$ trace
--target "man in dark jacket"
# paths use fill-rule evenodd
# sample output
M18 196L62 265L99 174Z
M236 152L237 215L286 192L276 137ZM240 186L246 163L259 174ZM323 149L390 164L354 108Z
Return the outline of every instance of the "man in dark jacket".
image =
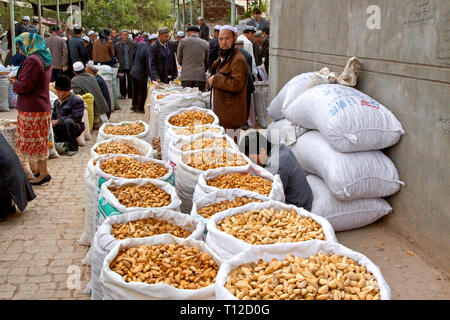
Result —
M261 32L264 28L269 27L269 23L263 18L261 18L262 12L259 8L254 8L253 11L253 19L250 20L247 25L254 26L257 30L261 30Z
M121 41L116 43L114 49L116 57L119 62L120 66L118 72L120 74L119 78L120 86L120 98L126 99L128 93L128 98L132 98L132 84L130 76L130 71L133 65L134 56L135 54L136 44L129 40L129 32L126 30L122 30L120 37L121 37Z
M210 39L209 28L205 22L203 17L198 17L197 21L200 28L200 33L199 37L209 42Z
M313 199L312 190L306 178L306 173L291 150L286 145L282 144L278 145L272 144L259 132L254 131L247 134L241 141L239 148L241 152L245 154L255 163L263 167L274 175L278 173L282 182L285 195L285 200L286 204L291 204L298 207L302 207L306 210L311 211Z
M81 37L82 31L82 27L80 26L75 25L74 28L74 34L75 34L72 38L69 43L69 51L72 65L73 64L79 61L86 65L89 60L89 54L84 42Z
M18 37L21 33L26 32L30 24L30 19L28 16L24 16L21 22L15 26L15 37Z
M260 54L262 59L264 56L265 60L264 64L267 74L269 74L269 59L270 39L270 29L271 28L268 27L264 28L262 32L263 32L264 39L261 46L261 52Z
M209 55L208 70L211 70L211 67L215 60L217 60L219 56L219 44L218 37L221 27L220 25L216 25L214 29L213 35L213 39L209 42Z
M52 111L52 123L55 140L55 142L67 142L69 151L67 155L72 156L78 152L78 144L76 139L83 133L85 126L82 120L84 112L84 102L82 98L71 93L71 80L64 76L59 76L55 82L55 91L58 98L54 103Z
M176 61L176 53L174 53L173 48L168 41L170 32L168 28L165 27L158 30L158 38L151 46L149 51L150 75L152 81L165 83L167 84L178 76L178 73Z
M133 66L130 73L133 84L133 94L131 112L145 113L145 101L147 97L148 91L148 86L147 86L149 74L149 65L150 67L149 58L149 52L151 44L156 40L156 35L149 35L149 42L143 42L138 44L135 55L134 59Z

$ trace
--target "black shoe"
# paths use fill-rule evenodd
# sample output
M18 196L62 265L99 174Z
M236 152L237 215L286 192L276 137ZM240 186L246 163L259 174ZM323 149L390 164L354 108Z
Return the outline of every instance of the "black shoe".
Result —
M40 173L34 173L34 175L37 179L40 175Z
M244 130L244 131L249 129L249 128L248 124L246 124L242 126L242 130Z
M45 178L38 182L30 182L31 185L35 185L36 186L41 185L45 183L50 182L52 178L51 177L50 175L47 175Z

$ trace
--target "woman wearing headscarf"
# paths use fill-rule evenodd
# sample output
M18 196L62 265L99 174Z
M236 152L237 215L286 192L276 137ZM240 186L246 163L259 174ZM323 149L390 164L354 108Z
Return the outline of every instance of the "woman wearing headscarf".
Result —
M113 59L115 55L113 42L110 39L110 34L109 30L102 30L99 35L99 39L95 40L94 42L92 55L95 64L102 64L112 66L116 64L116 59Z
M51 54L43 37L35 33L24 32L15 39L20 51L27 57L19 68L17 76L9 79L13 86L13 91L18 94L17 105L18 113L16 134L15 137L15 150L17 155L25 162L36 162L39 170L39 174L34 181L30 182L34 185L39 185L50 181L51 177L48 172L47 161L49 153L48 140L51 117L51 106L49 94L49 85L52 72L51 68L52 60Z

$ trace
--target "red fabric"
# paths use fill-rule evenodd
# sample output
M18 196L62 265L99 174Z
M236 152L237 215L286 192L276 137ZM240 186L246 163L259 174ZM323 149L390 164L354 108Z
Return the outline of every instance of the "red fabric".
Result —
M17 76L18 82L13 84L13 91L18 94L17 105L18 110L26 112L46 112L51 110L51 107L49 93L49 85L52 73L52 69L44 70L44 65L41 59L37 55L33 54L24 60L23 64L19 71Z
M15 133L15 151L18 156L26 160L44 160L48 158L49 152L49 137L51 118L51 111L47 112L26 112L18 111L17 126Z

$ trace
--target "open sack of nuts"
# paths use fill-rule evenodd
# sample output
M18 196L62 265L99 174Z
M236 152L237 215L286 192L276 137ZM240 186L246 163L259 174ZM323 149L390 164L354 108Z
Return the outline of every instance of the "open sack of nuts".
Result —
M175 185L174 180L173 169L167 162L134 155L109 155L101 157L95 166L95 172L99 189L103 183L113 178L132 179L138 179L142 178L159 180L171 183L173 185Z
M262 195L250 193L246 191L238 189L232 189L230 190L218 190L211 193L197 201L193 202L193 206L190 215L194 218L201 221L206 225L211 217L226 210L233 208L241 207L249 203L269 201L270 199ZM205 236L207 232L205 227Z
M216 298L222 300L231 300L235 299L248 300L276 300L391 300L391 294L390 289L378 267L364 255L335 242L313 240L308 242L280 244L265 246L255 246L225 262L221 265L216 281Z
M120 136L131 136L136 138L141 139L147 142L151 142L149 128L148 124L141 120L137 120L132 122L128 121L123 121L119 123L106 123L101 126L99 130L97 138L97 142L99 142Z
M215 300L215 282L218 269L222 263L219 257L203 242L191 239L183 239L166 234L153 237L121 240L109 253L104 260L102 268L100 280L102 284L103 298L107 300L187 300Z
M110 217L101 225L95 235L92 248L93 252L91 267L91 280L88 285L88 289L91 293L91 299L96 300L104 299L100 280L101 269L105 258L118 242L130 238L136 238L151 237L163 234L171 234L177 237L182 238L199 240L203 237L204 225L200 222L187 215L171 210L160 210L148 209L144 211L132 212L123 215Z
M234 256L254 246L269 245L280 243L300 242L304 242L312 240L331 241L337 241L334 231L330 223L324 218L292 205L288 205L277 201L268 201L260 203L252 203L236 208L229 209L215 215L210 218L207 224L207 228L206 243L223 259L230 259Z
M239 152L239 148L231 137L225 134L217 134L209 132L206 132L199 135L187 136L179 136L177 140L170 141L168 149L167 157L167 161L173 166L175 171L179 159L179 155L183 152L199 150L204 149L210 149L225 148L232 149Z
M208 125L185 127L176 127L172 126L166 130L163 142L161 143L162 157L163 161L168 158L168 152L170 144L174 143L180 140L180 139L187 138L191 136L195 139L201 136L202 134L207 133L223 135L225 134L225 129L221 126L214 124L206 124Z
M135 138L130 136L128 137L116 137L99 142L96 143L91 149L91 157L95 157L100 155L111 154L127 154L143 156L147 158L156 158L157 152L152 148L151 144L141 139Z
M254 246L269 245L280 243L303 242L312 240L331 241L337 241L333 228L329 222L324 218L292 205L285 204L277 201L267 201L260 203L250 203L241 207L226 210L211 217L206 226L208 232L206 236L206 244L212 248L222 259L230 259L234 256Z
M182 200L181 211L185 213L190 213L192 208L192 200L195 189L197 185L197 181L199 176L206 171L226 167L233 167L245 170L249 168L251 161L243 154L230 149L206 149L204 150L200 150L183 152L179 157L177 169L175 172L176 186L177 192L181 200Z
M132 212L144 211L150 208L157 210L170 209L170 210L179 211L181 201L178 196L175 189L171 184L163 181L152 179L120 179L116 178L108 181L102 185L99 197L97 217L97 226L100 226L108 217L120 215Z
M285 197L283 185L278 174L274 175L265 169L251 162L251 165L245 168L235 167L227 167L206 171L199 176L198 181L193 198L193 201L197 201L202 198L215 191L220 190L242 189L246 191L250 194L259 194L267 197L272 200L283 202L285 201Z

